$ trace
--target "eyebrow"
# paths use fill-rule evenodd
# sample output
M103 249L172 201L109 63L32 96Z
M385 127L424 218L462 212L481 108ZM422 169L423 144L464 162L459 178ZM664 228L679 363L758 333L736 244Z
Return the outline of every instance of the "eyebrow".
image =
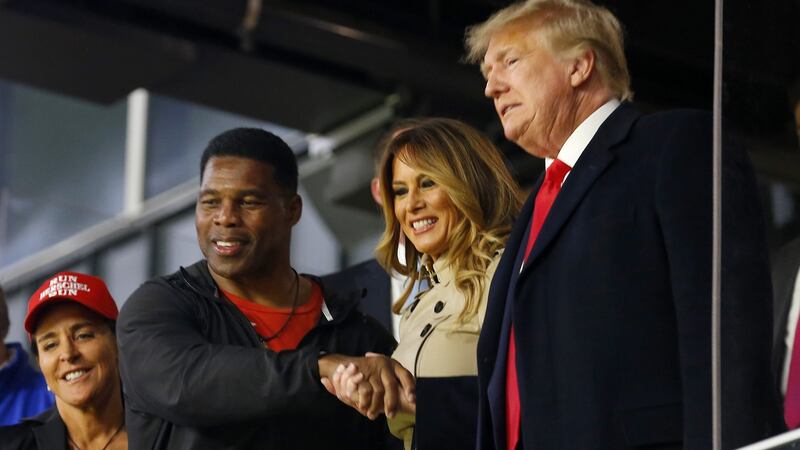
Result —
M69 327L70 334L82 328L88 327L92 327L97 325L96 323L88 321L84 322L80 322ZM52 337L57 335L56 331L51 331L43 335L36 338L36 342L41 342L41 341Z
M49 332L36 338L36 342L40 342L51 337L51 336L55 336L57 334L53 331Z
M210 195L218 194L218 191L214 189L203 189L199 191L199 196Z
M248 196L263 197L267 197L267 193L264 192L256 189L248 189L250 190L245 190L240 192L239 194L243 197Z
M239 197L251 196L262 197L268 197L267 193L264 192L258 189L245 189L247 190L237 191L236 195ZM220 195L220 191L215 189L204 189L200 191L199 196L201 197L205 195Z
M432 179L430 175L424 172L419 172L415 178L414 177L414 181L419 182L419 180L423 179L424 178L430 178ZM392 185L399 184L403 184L404 186L407 182L400 180L396 180L398 181L392 180Z
M512 46L506 46L497 52L492 61L502 61L508 53L512 50ZM481 62L480 68L481 72L485 77L488 71L488 65L485 61L485 55L484 57L484 61Z

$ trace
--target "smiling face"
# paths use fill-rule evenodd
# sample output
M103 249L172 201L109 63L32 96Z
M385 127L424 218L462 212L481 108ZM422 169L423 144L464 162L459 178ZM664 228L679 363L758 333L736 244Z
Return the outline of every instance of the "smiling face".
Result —
M288 194L273 178L274 167L266 163L244 157L212 157L206 165L196 208L196 229L200 248L208 263L209 268L216 281L225 285L225 280L243 282L250 278L264 277L271 267L281 264L289 265L289 257L291 230L300 218L301 200L297 194Z
M37 347L38 361L47 384L56 397L58 403L80 408L103 405L119 387L119 379L117 351L115 337L107 323L102 317L79 304L70 302L56 303L42 312L33 335L34 343Z
M400 225L403 232L417 250L430 256L435 260L447 250L449 234L456 225L459 218L459 214L446 191L428 176L403 162L400 158L395 157L392 164L392 192L395 216Z
M482 73L486 79L485 95L494 101L495 108L503 126L506 138L516 143L534 156L555 158L564 142L571 132L570 113L574 106L574 92L570 83L570 70L567 64L555 57L543 42L539 33L529 19L512 24L494 34L491 38L481 66Z

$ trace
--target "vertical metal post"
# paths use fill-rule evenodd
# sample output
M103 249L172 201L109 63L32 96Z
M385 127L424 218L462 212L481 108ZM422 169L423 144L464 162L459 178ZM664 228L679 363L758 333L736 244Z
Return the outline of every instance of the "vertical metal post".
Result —
M712 427L713 449L718 450L722 449L721 406L721 233L721 217L722 194L721 190L722 122L722 82L723 30L723 0L715 0L715 18L713 108L713 161L712 236L712 354Z
M147 141L147 130L149 99L149 92L141 88L132 92L128 97L126 143L124 206L123 213L128 214L136 214L142 210L145 193L146 149Z

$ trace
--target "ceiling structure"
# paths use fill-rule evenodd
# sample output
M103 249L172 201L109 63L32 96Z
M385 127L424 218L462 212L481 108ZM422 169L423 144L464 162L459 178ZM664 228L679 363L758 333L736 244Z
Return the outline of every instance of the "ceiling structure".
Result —
M0 0L0 77L100 103L117 102L138 86L157 93L323 135L379 106L391 95L396 116L441 115L461 118L485 132L501 146L523 184L532 181L542 166L502 138L502 132L490 102L483 97L483 81L476 67L462 63L464 29L511 2L498 0L117 0ZM626 49L637 103L646 110L674 107L712 108L714 37L714 2L653 0L643 1L606 0L601 2L619 16L626 30ZM775 47L747 37L763 34L789 42L783 52L797 51L797 2L782 2L777 6L743 5L729 0L725 23L742 37L734 50L726 51L726 95L730 98L748 97L744 104L754 108L731 108L730 119L744 127L754 122L774 129L784 127L785 91L798 72L798 57L778 62L768 56ZM792 29L789 40L782 33Z
M1 77L103 103L117 101L137 87L314 132L322 132L379 103L386 94L399 93L402 97L400 114L444 114L463 118L482 128L498 131L489 102L482 97L483 82L476 68L462 63L464 27L478 22L509 2L496 0L336 0L259 1L254 0L0 0L0 57L13 63L0 66ZM638 99L656 106L711 106L713 8L692 1L683 8L681 21L674 21L675 14L663 14L675 6L664 0L637 2L605 1L626 25L630 63Z

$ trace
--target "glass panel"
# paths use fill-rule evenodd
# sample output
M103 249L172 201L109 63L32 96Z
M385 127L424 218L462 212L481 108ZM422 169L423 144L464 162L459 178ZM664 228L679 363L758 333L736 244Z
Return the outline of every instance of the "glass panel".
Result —
M301 132L269 123L161 96L152 95L150 101L146 187L146 197L152 197L194 177L199 176L199 162L203 151L209 140L225 130L236 127L256 127L266 129L280 136L294 149L305 148L305 135Z
M123 202L126 114L126 100L107 106L97 105L0 80L0 193L0 266L7 265L113 216L121 211Z
M27 334L23 327L23 323L27 310L27 304L29 296L33 294L38 285L16 290L16 292L6 293L6 300L9 311L10 328L7 336L4 342L18 342L23 344L27 348L29 345Z
M158 226L156 237L155 274L164 275L177 271L180 266L188 266L203 258L197 242L194 221L194 210L193 208Z
M299 192L303 199L303 209L301 219L294 228L292 234L291 263L298 272L319 275L328 274L339 269L341 257L341 246L317 209L311 201L303 186L299 186Z
M103 278L117 304L120 309L131 293L150 277L152 264L150 238L148 234L143 234L103 251L98 258L98 266L97 275Z
M800 16L800 2L750 2L724 1L722 102L723 166L729 169L738 149L746 149L756 171L757 187L753 189L760 198L773 279L773 296L763 295L722 272L722 353L723 357L722 374L723 398L722 410L723 430L729 429L736 423L725 418L734 414L743 415L757 410L759 398L747 399L724 397L726 383L735 382L733 359L746 358L757 348L763 356L763 363L770 366L770 379L756 388L760 395L782 400L787 385L800 388L800 375L793 384L790 369L800 295L800 286L796 282L800 265L800 118L800 30L797 26ZM740 245L746 239L757 239L761 236L741 236L741 223L753 223L748 210L732 218L730 211L743 211L735 202L747 195L736 183L723 184L722 198L723 204L723 268L732 260L741 260L744 254L749 261L748 272L761 274L760 256L754 252L742 253L747 248ZM756 325L767 320L759 315L733 316L725 293L742 289L753 298L771 304L773 324L766 337ZM752 330L748 338L734 343L726 340L726 329L747 326ZM775 419L782 426L782 401ZM771 274L757 276L759 282ZM796 448L790 446L758 448Z
M800 33L796 25L800 17L800 4L795 2L760 3L759 2L725 2L723 104L723 132L736 138L738 144L746 145L756 169L765 212L770 249L774 252L800 234Z

